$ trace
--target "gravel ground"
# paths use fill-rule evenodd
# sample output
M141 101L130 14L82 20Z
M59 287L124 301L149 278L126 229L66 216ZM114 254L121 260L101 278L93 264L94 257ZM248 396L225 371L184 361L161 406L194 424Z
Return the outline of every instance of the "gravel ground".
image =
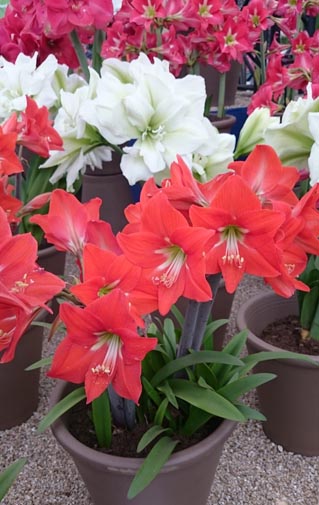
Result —
M249 422L238 426L226 444L214 481L208 505L319 505L319 457L304 457L287 452L267 439L262 430L261 422ZM39 408L29 421L18 427L0 432L1 458L0 468L9 464L18 457L27 456L28 462L4 501L4 505L93 505L72 461L58 445L49 430L41 435L35 434L38 424L43 415L47 411L48 401L54 381L48 380L43 373L41 379ZM255 294L262 287L261 282L247 276L236 294L227 334L231 335L235 330L235 314L241 302ZM45 343L43 351L44 356L50 355L53 343ZM256 404L255 394L251 394L248 398L252 405Z

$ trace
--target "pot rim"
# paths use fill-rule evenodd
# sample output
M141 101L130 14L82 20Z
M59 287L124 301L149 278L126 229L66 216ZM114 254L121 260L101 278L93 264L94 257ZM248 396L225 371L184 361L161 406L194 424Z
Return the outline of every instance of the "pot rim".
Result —
M105 467L106 463L108 467L126 469L125 471L133 475L140 466L144 458L136 458L112 455L98 451L87 446L78 440L69 432L63 419L59 418L52 424L51 429L58 442L66 449L72 446L72 452L77 455L81 455L85 452L87 460L92 464ZM187 465L191 459L202 456L205 453L210 450L212 446L224 443L234 430L238 423L235 421L223 420L214 432L204 439L190 447L174 453L165 464L161 471L163 473L171 471L178 465ZM53 391L50 398L50 408L59 401L69 383L59 380ZM125 459L125 464L122 463Z
M249 340L257 347L259 351L265 351L274 352L283 351L284 349L273 345L266 342L250 331L245 322L245 316L248 310L252 307L261 303L266 304L277 298L281 303L290 302L292 305L292 298L284 298L271 291L261 291L245 302L239 307L236 320L238 327L240 331L247 329L248 333L247 340ZM315 363L309 362L292 358L288 359L280 360L295 366L311 368L316 368L319 363L319 355L309 355L300 353L300 355L307 357Z

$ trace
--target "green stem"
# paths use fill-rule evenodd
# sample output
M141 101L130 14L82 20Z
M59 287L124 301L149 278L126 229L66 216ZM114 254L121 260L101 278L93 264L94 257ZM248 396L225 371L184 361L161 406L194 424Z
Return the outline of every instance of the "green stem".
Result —
M100 72L102 64L101 51L102 45L105 39L105 32L101 30L96 30L94 35L94 39L92 53L92 63L93 69L97 71L100 75Z
M191 348L196 351L200 350L205 332L207 325L208 320L211 313L212 308L215 301L221 277L221 274L213 274L208 279L213 295L212 301L204 302L200 303L200 305L197 316L196 325L196 330L193 335L193 339L192 343Z
M74 48L81 66L84 75L86 80L89 82L90 75L89 73L89 69L86 55L82 44L76 31L77 30L73 30L70 34L70 37Z
M265 43L264 32L261 32L260 39L260 61L261 77L260 84L263 84L266 80L266 58Z
M219 80L218 100L217 115L218 118L222 118L224 115L225 94L226 84L226 73L224 72L225 73L220 73Z

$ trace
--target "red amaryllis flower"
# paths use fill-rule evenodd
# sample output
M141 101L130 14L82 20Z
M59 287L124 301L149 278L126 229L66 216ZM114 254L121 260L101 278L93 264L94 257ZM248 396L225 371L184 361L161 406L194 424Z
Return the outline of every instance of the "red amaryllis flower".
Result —
M11 175L17 173L23 172L23 168L19 159L15 152L17 139L17 134L14 132L9 133L5 132L2 126L0 126L0 176L5 175Z
M65 303L60 306L60 316L66 327L66 336L56 350L51 368L47 374L51 377L60 378L78 384L84 382L88 403L98 397L111 384L116 392L122 397L138 402L142 389L140 380L141 372L141 362L149 351L155 348L158 340L154 338L142 337L138 335L136 325L129 311L128 301L125 296L119 289L115 289L106 297L99 298L84 309Z
M19 222L20 218L18 218L16 214L20 210L22 206L22 202L18 199L11 195L14 189L14 186L8 183L8 176L2 176L0 179L0 206L6 213L9 223L15 223Z
M299 178L299 172L295 167L283 166L278 156L272 147L265 145L257 145L245 161L236 161L229 164L228 168L234 170L237 174L241 176L258 197L263 205L267 205L274 200L279 200L293 205L297 203L298 199L292 190Z
M141 272L140 268L131 264L123 254L118 255L106 250L103 250L93 244L86 244L83 253L83 282L71 287L70 290L83 304L87 305L98 298L109 294L115 289L121 289L126 296L129 302L131 302L130 292L136 287L140 278ZM140 326L144 325L141 319L136 313L133 306L131 312Z
M35 215L30 218L30 222L37 224L44 230L46 240L50 243L54 244L57 249L63 251L70 251L78 258L82 258L83 247L87 240L87 226L89 221L99 221L99 210L101 203L101 198L95 198L86 203L82 203L73 195L62 190L58 189L52 192L49 211L48 215Z
M205 227L216 232L212 239L213 245L207 256L207 272L212 274L221 272L224 278L227 291L231 293L235 291L245 272L255 275L273 277L278 275L278 270L273 266L277 253L274 237L277 230L286 218L282 213L262 208L261 203L257 196L251 191L242 178L234 174L233 176L229 177L219 189L209 208L198 207L194 206L190 209L190 216L194 225Z
M53 121L49 119L49 112L46 106L39 107L33 98L27 97L27 106L25 112L21 112L21 116L17 122L16 126L17 136L18 134L17 142L26 147L40 156L45 158L49 157L49 150L63 150L63 141L59 134L52 126Z
M124 253L131 262L147 270L147 278L143 277L143 282L149 282L157 286L158 300L158 307L161 314L166 314L181 295L200 301L208 301L211 297L211 290L206 279L205 251L209 248L209 242L214 232L190 226L182 214L171 206L166 196L160 192L153 197L144 207L141 218L141 228L139 232L127 234L119 233L117 237L120 245Z

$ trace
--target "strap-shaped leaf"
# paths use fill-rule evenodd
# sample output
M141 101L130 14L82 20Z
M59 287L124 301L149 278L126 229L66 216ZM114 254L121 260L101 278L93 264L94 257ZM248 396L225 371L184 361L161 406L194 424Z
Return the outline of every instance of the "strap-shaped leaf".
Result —
M302 329L310 329L318 306L319 292L319 286L314 286L309 292L305 293L303 298L302 303L300 314L300 321Z
M185 401L215 416L236 421L244 421L245 419L241 412L228 400L211 389L203 388L198 385L182 379L171 379L170 384L175 395Z
M250 419L260 421L266 421L266 417L260 412L244 404L238 403L236 401L235 406L240 410L247 420Z
M143 435L139 442L137 447L137 451L138 453L142 451L162 433L170 431L169 428L163 428L162 426L158 425L154 425L146 431Z
M86 398L84 387L79 387L70 393L56 404L41 421L38 428L38 433L41 433L47 429L52 423L71 408L82 400Z
M132 482L128 491L127 499L132 499L138 495L142 491L143 491L158 474L173 452L178 441L174 441L167 436L164 436L155 444L139 469Z
M172 375L178 371L197 364L202 363L221 363L239 366L243 364L241 360L236 357L221 351L196 351L188 355L178 358L175 360L168 363L159 370L154 376L151 382L154 387L155 387Z
M24 370L29 371L31 371L40 368L51 365L53 357L45 357L29 366Z
M174 359L176 355L176 337L174 324L172 320L168 318L167 317L164 321L164 330L163 339L165 347L167 354L171 357L169 358Z
M177 305L173 305L171 308L171 311L178 323L180 327L181 328L182 328L184 321L184 317L180 310L175 306Z
M319 340L319 301L317 298L316 304L317 302L316 309L312 322L310 330L310 337L316 340Z
M246 393L271 380L277 376L275 374L267 373L257 373L251 375L239 378L239 379L229 383L216 391L225 397L232 402Z
M191 405L189 411L189 416L186 421L182 427L181 432L184 436L191 436L197 431L212 417L211 414Z
M177 410L178 408L178 403L176 398L168 382L166 381L162 386L158 387L158 390L164 393L170 404L171 403Z
M167 412L168 403L169 403L167 398L165 397L162 401L156 412L154 419L154 423L160 425L162 425L164 417L166 416Z
M109 448L111 444L112 434L112 419L109 399L107 391L104 391L101 395L92 402L92 418L97 439L99 447L104 447Z
M255 353L244 357L242 360L245 364L245 367L242 368L240 372L242 376L247 374L256 364L267 361L271 360L284 359L296 359L310 363L316 366L319 366L319 363L312 360L310 356L305 355L292 352L288 351L260 351L262 352Z
M15 480L25 464L27 460L26 458L20 458L14 462L3 471L0 475L0 501L2 500Z

